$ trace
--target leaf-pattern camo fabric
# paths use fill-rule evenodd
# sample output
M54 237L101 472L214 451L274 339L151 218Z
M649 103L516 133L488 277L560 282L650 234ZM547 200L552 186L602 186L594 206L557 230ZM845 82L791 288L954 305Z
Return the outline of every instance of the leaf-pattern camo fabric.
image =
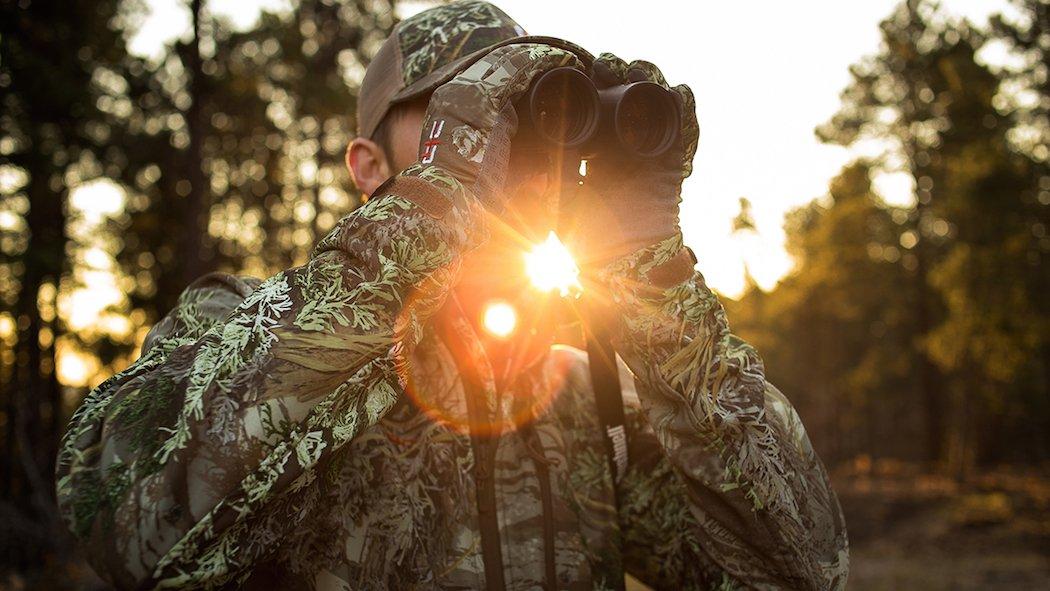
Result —
M844 588L848 569L848 545L842 513L823 466L813 450L800 419L786 397L764 378L763 364L755 350L730 332L724 310L699 273L670 287L659 287L658 273L682 254L681 234L615 262L605 270L605 281L622 316L616 348L634 375L645 423L633 432L646 431L655 438L647 451L632 454L635 461L623 485L625 500L620 514L628 537L628 568L647 573L643 578L670 587L681 581L706 580L709 586L800 589ZM670 541L670 552L650 553Z
M529 415L524 429L496 429L493 474L504 580L509 589L544 588L551 568L561 589L614 589L627 571L657 587L837 589L845 585L848 557L844 523L828 478L788 400L766 381L758 354L730 333L721 307L698 273L667 283L665 270L682 252L680 234L612 262L600 275L619 311L615 345L624 359L632 465L614 491L583 354L555 346L498 392L489 358L450 294L463 255L486 240L489 215L472 190L441 166L413 165L322 239L308 263L261 281L211 275L187 288L177 307L151 331L139 361L93 390L72 419L58 458L57 493L62 512L96 571L120 588L478 589L486 587L471 435L458 426L469 423L467 407L480 408L499 426L503 417ZM477 384L464 385L463 363L474 369ZM553 526L553 566L544 537ZM498 55L527 56L525 46ZM568 54L543 53L557 64Z
M568 50L537 43L521 43L498 47L443 85L436 89L431 97L422 129L421 146L421 161L435 164L457 178L487 207L499 212L505 195L503 189L510 152L510 141L517 129L517 119L512 103L525 92L539 73L564 66L582 66L580 59ZM438 145L426 146L431 139L438 141ZM445 137L452 141L438 140Z
M438 68L470 53L481 50L512 37L524 35L524 30L504 12L488 2L467 1L450 3L423 11L401 22L397 29L400 54L405 57L402 69L405 84L409 85Z
M474 202L453 189L448 214L438 220L398 194L380 196L346 218L318 247L309 263L260 282L212 275L188 288L176 309L154 330L140 360L92 392L72 420L59 460L58 495L63 513L97 571L119 587L204 588L256 583L316 589L391 588L477 589L484 586L468 435L432 419L412 401L423 397L452 414L466 412L463 384L447 346L426 321L445 299L461 254L485 238L484 218ZM534 438L520 431L500 435L496 471L501 536L508 589L539 588L545 578L537 462L547 462L551 472L558 580L561 589L612 588L626 570L659 588L843 588L848 564L844 522L826 476L790 403L765 379L756 353L729 333L721 307L699 275L665 289L648 287L647 275L679 251L679 237L616 262L604 274L623 315L617 344L638 386L628 405L632 466L619 491L622 507L617 511L582 353L558 346L507 389L503 400L523 400L555 392L554 401L533 423ZM491 376L488 363L475 344L473 363ZM455 180L433 178L452 190ZM404 173L436 175L439 169Z

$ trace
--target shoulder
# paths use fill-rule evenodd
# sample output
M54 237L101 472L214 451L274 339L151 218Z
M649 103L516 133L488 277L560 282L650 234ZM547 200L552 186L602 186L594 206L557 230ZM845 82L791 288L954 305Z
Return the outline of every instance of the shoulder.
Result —
M215 272L203 276L194 281L182 291L175 307L161 321L154 325L146 336L142 348L143 355L161 341L176 336L196 339L214 325L223 320L249 295L259 286L261 280L255 277L243 276Z
M248 276L238 276L226 273L213 272L205 275L192 282L182 293L179 298L179 306L191 304L208 303L215 305L227 304L235 302L234 307L260 285L261 279Z

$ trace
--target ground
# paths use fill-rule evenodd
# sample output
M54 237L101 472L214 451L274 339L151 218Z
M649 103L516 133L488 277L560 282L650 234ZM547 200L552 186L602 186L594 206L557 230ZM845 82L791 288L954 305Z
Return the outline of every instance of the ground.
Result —
M1046 471L1001 469L986 471L960 484L956 479L922 474L914 467L894 462L871 462L864 459L835 471L836 488L845 514L851 545L851 569L849 589L859 591L922 589L927 591L980 589L985 590L1050 589L1050 480Z

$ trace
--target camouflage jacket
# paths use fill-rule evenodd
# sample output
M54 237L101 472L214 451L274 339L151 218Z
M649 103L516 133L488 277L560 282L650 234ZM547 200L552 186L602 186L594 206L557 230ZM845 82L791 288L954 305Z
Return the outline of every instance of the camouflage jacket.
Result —
M848 555L843 518L827 477L790 402L764 378L762 362L754 350L729 332L723 309L698 272L669 279L665 269L682 250L679 236L610 264L601 274L618 310L615 345L624 362L631 466L614 486L596 416L585 358L578 350L555 346L500 391L476 334L449 297L461 255L486 238L484 211L449 178L429 178L446 189L441 204L393 187L345 218L317 247L309 263L261 281L213 274L189 286L172 312L150 332L139 360L92 391L73 417L58 459L57 492L62 513L97 572L120 588L482 589L501 577L506 589L604 589L621 587L625 571L656 588L840 588L845 585ZM498 576L487 570L480 531L486 521L498 524ZM480 438L456 426L487 419L490 433ZM416 180L441 173L413 167L401 175Z

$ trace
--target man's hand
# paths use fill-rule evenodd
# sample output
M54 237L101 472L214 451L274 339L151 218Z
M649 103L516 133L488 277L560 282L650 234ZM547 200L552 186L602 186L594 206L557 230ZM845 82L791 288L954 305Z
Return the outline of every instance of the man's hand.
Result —
M581 67L581 63L575 55L565 50L541 44L514 44L497 48L435 91L430 102L421 136L419 162L426 166L436 166L455 177L491 211L501 212L505 201L503 189L510 153L510 142L517 129L517 118L513 104L529 87L536 76L551 69L563 66Z
M590 263L603 264L679 233L678 217L682 181L691 173L693 157L697 147L699 131L693 94L689 86L681 85L671 88L658 68L647 61L635 61L629 64L609 53L604 53L594 61L591 77L598 89L640 81L654 82L670 90L678 100L681 116L681 129L675 145L664 154L654 159L598 158L588 162L584 203L576 204L576 242L578 252Z

